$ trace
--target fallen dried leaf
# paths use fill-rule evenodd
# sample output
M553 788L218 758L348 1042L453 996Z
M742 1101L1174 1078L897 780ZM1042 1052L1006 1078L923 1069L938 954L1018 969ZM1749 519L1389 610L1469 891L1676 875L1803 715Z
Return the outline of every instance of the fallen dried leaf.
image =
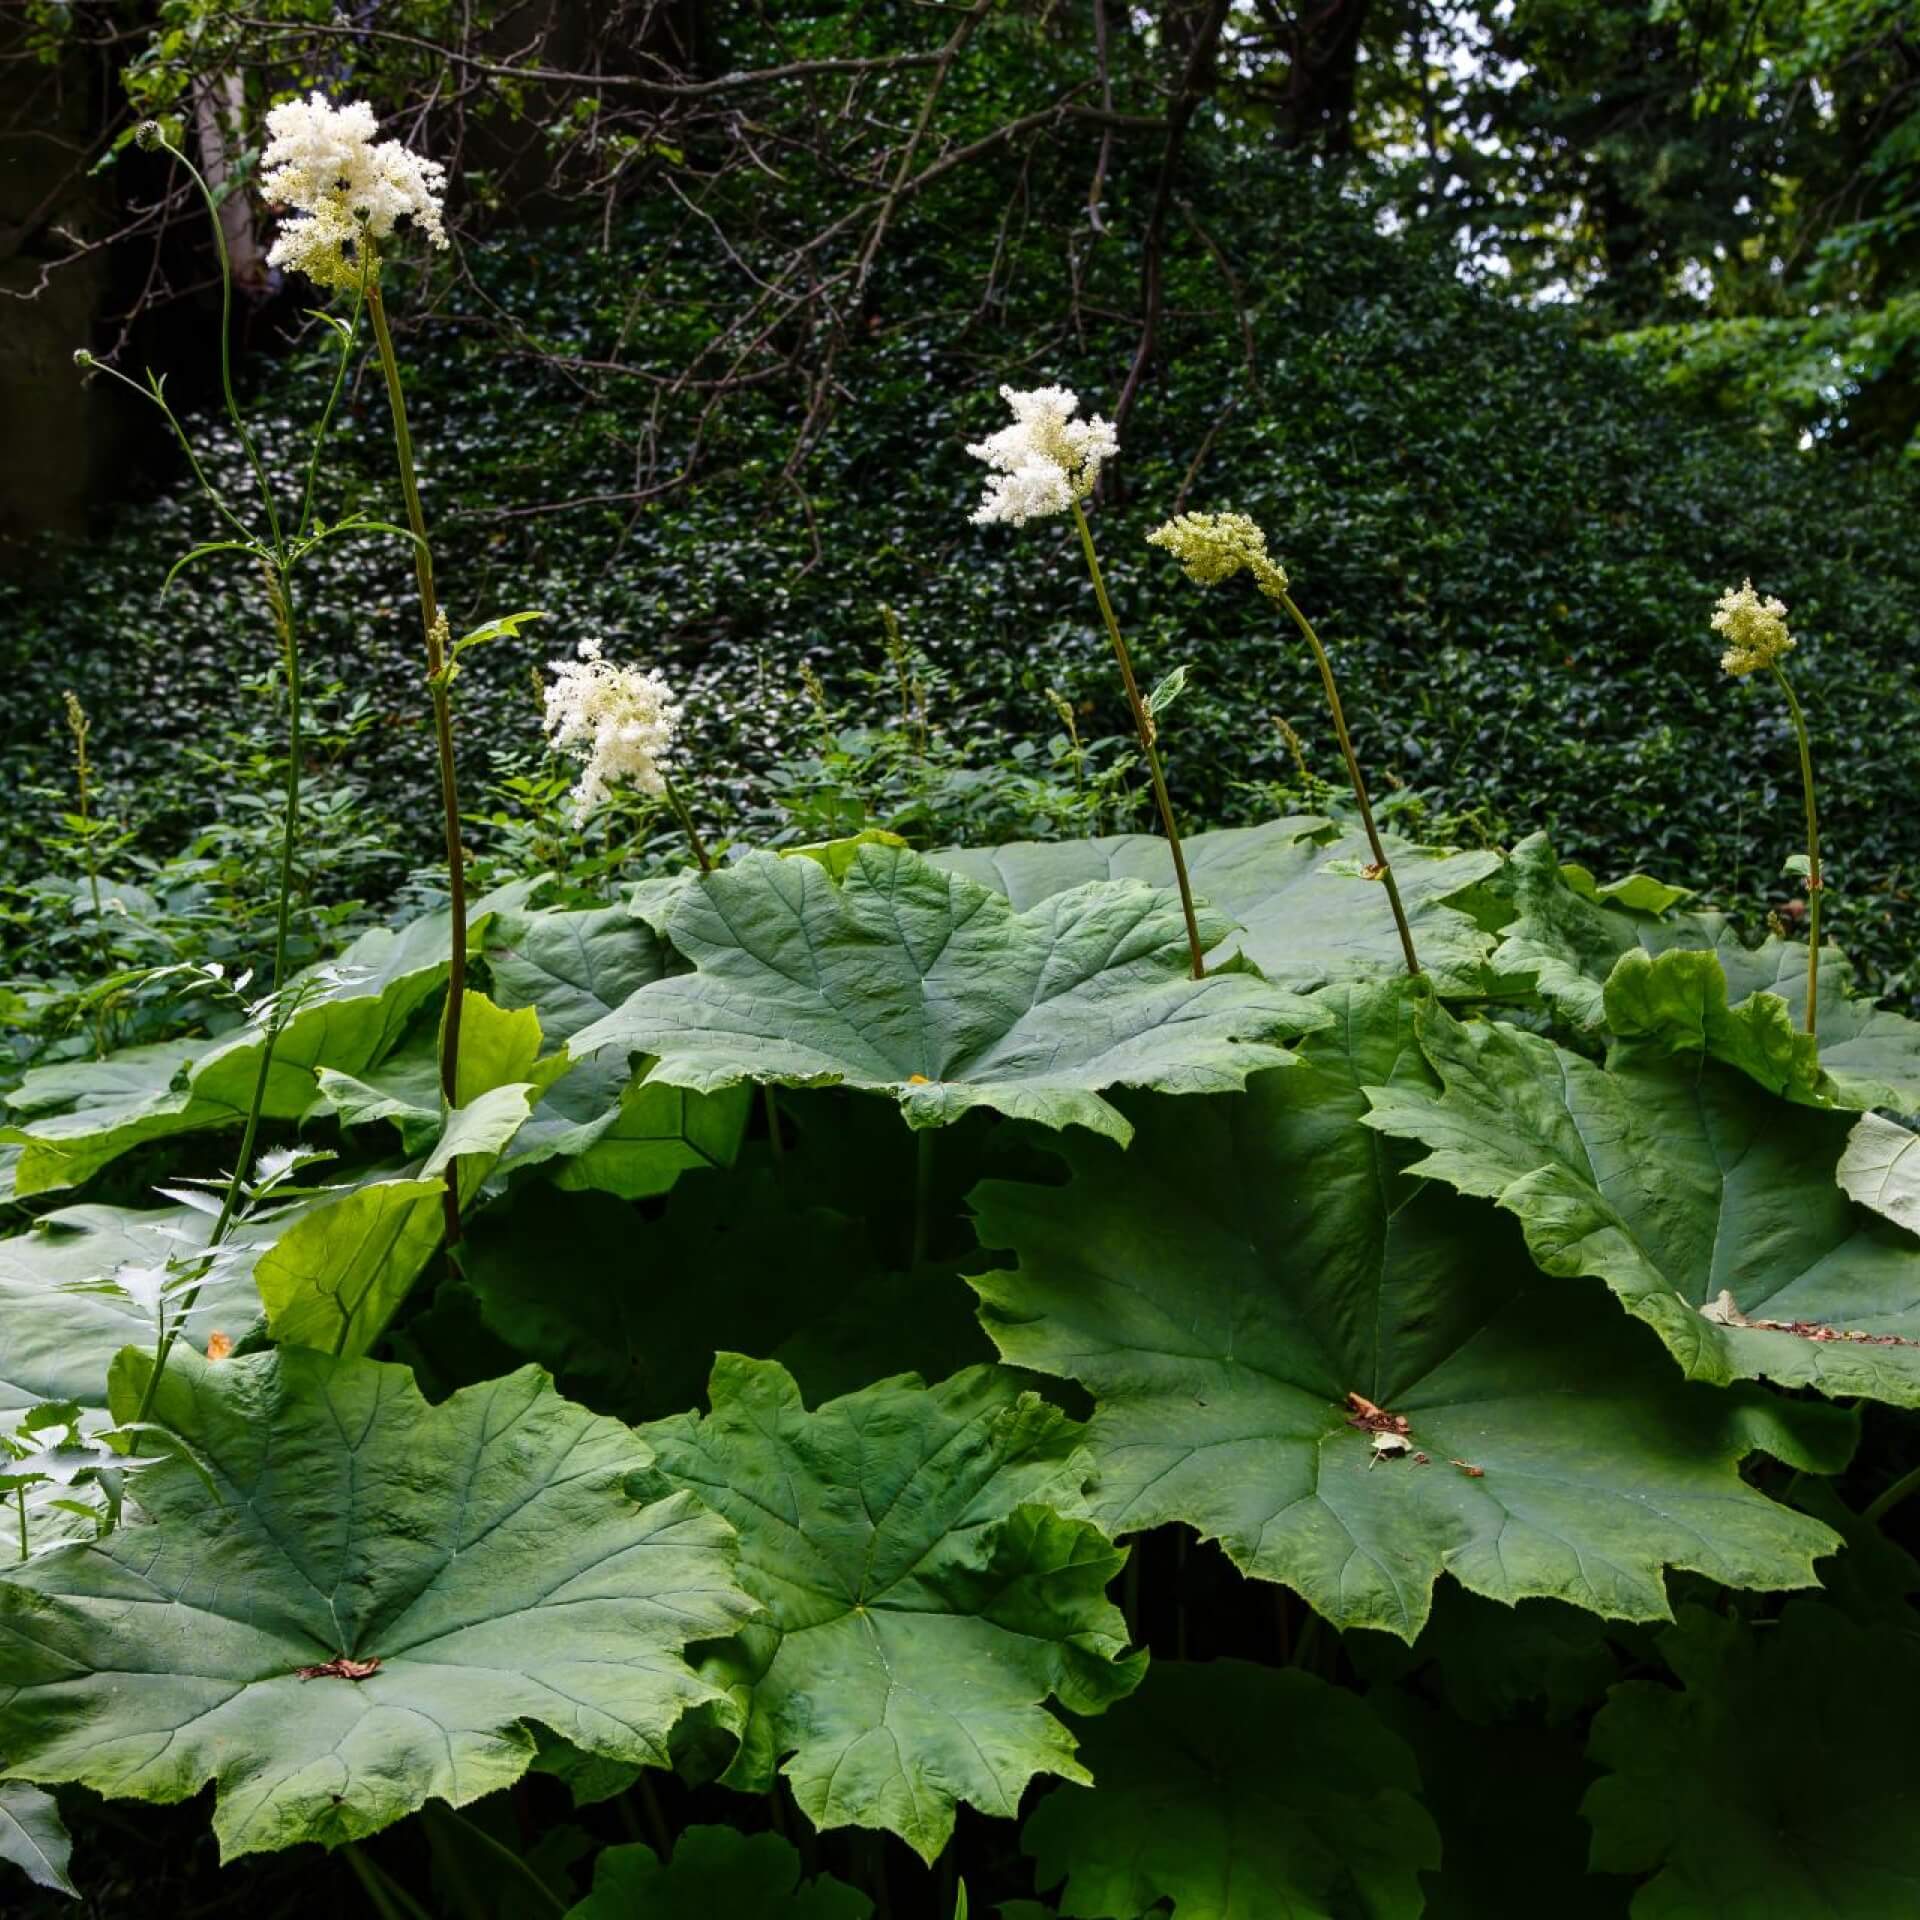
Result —
M363 1661L342 1654L324 1663L298 1668L298 1677L304 1681L320 1678L335 1677L357 1682L366 1679L379 1669L381 1662L377 1656Z

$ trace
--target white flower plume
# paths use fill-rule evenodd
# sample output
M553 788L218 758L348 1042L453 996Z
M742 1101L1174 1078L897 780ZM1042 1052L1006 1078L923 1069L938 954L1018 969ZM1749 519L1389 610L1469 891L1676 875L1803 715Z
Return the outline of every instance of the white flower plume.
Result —
M261 190L268 202L293 209L297 217L284 222L268 256L269 264L298 271L323 286L351 288L360 280L362 242L388 239L400 217L410 217L436 247L447 246L441 207L446 168L394 141L376 141L377 123L371 106L362 100L334 108L317 91L305 101L286 102L268 113L269 142L262 157Z
M576 824L581 824L607 800L614 784L627 784L656 797L667 790L662 763L670 748L683 711L659 672L618 666L603 659L599 641L580 641L577 658L549 661L556 680L546 690L544 727L555 750L583 762L583 771L572 792Z
M966 450L992 469L982 501L971 518L976 525L1002 521L1021 527L1030 519L1059 515L1093 492L1103 462L1118 452L1114 427L1098 415L1084 421L1073 418L1079 403L1074 392L1057 386L1022 391L1003 385L999 391L1014 413L1014 423Z

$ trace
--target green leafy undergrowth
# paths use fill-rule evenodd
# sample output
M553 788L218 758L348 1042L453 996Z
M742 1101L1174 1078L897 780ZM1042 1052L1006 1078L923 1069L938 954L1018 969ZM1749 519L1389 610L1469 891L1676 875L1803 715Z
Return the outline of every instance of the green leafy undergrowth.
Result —
M867 1920L874 1907L867 1895L829 1876L808 1877L794 1847L775 1833L746 1836L728 1827L693 1827L680 1834L669 1862L641 1843L605 1849L595 1863L593 1891L570 1910L566 1920L626 1920L642 1912L652 1920L715 1920L716 1915L755 1920Z
M1651 1875L1633 1900L1633 1920L1856 1920L1911 1911L1920 1899L1920 1862L1912 1845L1920 1797L1908 1771L1894 1762L1920 1709L1920 1649L1911 1633L1857 1626L1834 1607L1795 1601L1775 1620L1759 1626L1690 1606L1657 1642L1675 1685L1648 1678L1617 1685L1593 1724L1590 1754L1607 1772L1585 1799L1596 1871Z
M1358 1697L1303 1672L1227 1660L1203 1664L1158 1661L1128 1709L1084 1724L1081 1750L1099 1785L1092 1791L1064 1786L1050 1793L1026 1822L1021 1836L1042 1891L1063 1884L1058 1912L1070 1916L1142 1915L1166 1901L1180 1920L1263 1920L1278 1914L1362 1916L1366 1920L1411 1920L1423 1911L1418 1874L1440 1864L1440 1836L1417 1798L1421 1781L1412 1756Z
M628 1429L569 1404L532 1368L427 1407L404 1369L291 1349L215 1364L177 1356L154 1409L193 1454L146 1469L138 1493L149 1523L41 1556L0 1583L8 1766L25 1780L79 1782L111 1795L170 1802L217 1783L214 1825L225 1857L315 1840L330 1846L375 1832L436 1797L458 1805L517 1780L534 1757L531 1720L608 1759L663 1765L674 1722L714 1692L683 1661L687 1641L729 1633L754 1611L735 1581L732 1530L683 1492L639 1504L624 1489L651 1457ZM116 1406L130 1412L150 1365L131 1355L118 1374Z

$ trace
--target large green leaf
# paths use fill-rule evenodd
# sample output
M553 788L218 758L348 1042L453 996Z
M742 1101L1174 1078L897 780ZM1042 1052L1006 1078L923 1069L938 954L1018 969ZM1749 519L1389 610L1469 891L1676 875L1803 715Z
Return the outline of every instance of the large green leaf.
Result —
M1632 912L1581 892L1557 863L1545 835L1535 834L1515 849L1506 876L1518 912L1493 960L1502 970L1534 973L1539 994L1559 1016L1582 1033L1631 1032L1699 1049L1702 1037L1726 1039L1727 1051L1710 1043L1706 1049L1751 1072L1756 1048L1773 1065L1755 1076L1785 1092L1807 1076L1808 1065L1788 1054L1783 1037L1804 1027L1808 947L1774 937L1747 948L1725 916L1708 912ZM1874 1006L1855 991L1852 967L1843 954L1829 946L1822 953L1817 1024L1822 1095L1849 1106L1920 1108L1920 1023ZM1651 997L1640 991L1660 977L1622 968L1623 957L1677 952L1717 956L1733 1016L1711 1005L1713 991L1704 973L1673 969ZM1620 967L1627 997L1609 1002L1608 984ZM1663 1004L1683 981L1678 1004ZM1755 1005L1760 996L1774 996L1778 1005Z
M42 1401L74 1401L88 1408L105 1408L109 1365L120 1348L154 1341L154 1322L126 1295L86 1290L125 1266L158 1270L171 1255L189 1254L205 1243L212 1222L189 1206L138 1210L81 1204L44 1215L26 1232L0 1240L0 1420ZM234 1237L243 1257L222 1265L210 1276L180 1333L197 1347L216 1329L235 1336L259 1316L259 1302L251 1275L253 1260L275 1229L242 1227Z
M710 1415L662 1421L644 1430L668 1479L698 1493L740 1529L742 1582L769 1613L707 1670L730 1687L741 1715L741 1744L727 1783L762 1792L784 1770L802 1810L822 1829L850 1824L892 1830L929 1861L946 1845L959 1801L1011 1818L1030 1779L1042 1772L1087 1780L1068 1729L1044 1709L1050 1695L1072 1712L1097 1713L1137 1684L1145 1656L1124 1657L1125 1624L1102 1593L1125 1559L1078 1511L1085 1472L1076 1425L993 1367L970 1368L932 1389L905 1375L807 1412L792 1378L777 1364L723 1354L713 1372Z
M1903 1760L1920 1714L1920 1650L1909 1635L1859 1627L1833 1607L1796 1601L1763 1630L1690 1606L1659 1646L1680 1687L1638 1680L1617 1686L1593 1726L1588 1753L1609 1773L1586 1797L1596 1871L1654 1875L1632 1901L1633 1920L1855 1920L1920 1912L1920 1784Z
M1312 1006L1243 970L1189 978L1186 935L1177 896L1133 882L1091 882L1017 914L1001 896L893 846L865 845L838 884L818 861L757 854L680 889L666 910L666 934L698 970L654 982L573 1039L576 1054L602 1047L657 1056L651 1079L706 1092L750 1079L809 1085L842 1083L893 1094L913 1127L942 1126L977 1105L1056 1127L1077 1124L1124 1139L1127 1125L1100 1091L1121 1084L1190 1093L1239 1086L1248 1072L1289 1058L1277 1041L1320 1023ZM1227 929L1209 914L1201 932L1211 946Z
M68 1871L73 1846L53 1797L20 1781L0 1778L0 1859L20 1869L36 1885L78 1897Z
M415 1174L366 1182L301 1214L257 1261L253 1275L275 1340L356 1356L371 1350L442 1239L447 1169L455 1166L462 1207L524 1123L537 1089L525 1082L492 1088L447 1115L440 1139Z
M37 1069L7 1101L26 1122L1 1136L23 1143L15 1189L21 1197L80 1184L120 1155L150 1138L242 1125L256 1084L264 1041L259 1028L251 1025L216 1040L187 1040L134 1049L101 1062ZM448 968L448 920L434 914L397 931L372 928L337 958L298 975L287 989L296 1005L275 1043L262 1111L270 1119L298 1119L315 1103L317 1070L323 1067L360 1075L396 1045L419 1006L444 983ZM489 896L475 906L469 939L480 940L492 912L513 904L527 891L522 886Z
M1920 1232L1920 1133L1871 1112L1860 1117L1850 1133L1836 1172L1836 1183L1856 1202L1915 1232Z
M687 1170L731 1165L739 1149L751 1096L743 1085L704 1094L632 1074L625 1055L612 1049L575 1056L506 1155L505 1170L555 1161L554 1182L571 1190L600 1189L631 1199L663 1193ZM652 931L624 908L508 914L497 921L485 948L497 996L504 1005L534 1009L549 1044L564 1044L640 990L676 968L676 958Z
M784 1360L812 1396L823 1399L906 1369L939 1372L993 1356L970 1312L971 1294L949 1271L888 1275L874 1255L864 1223L822 1207L795 1205L769 1170L748 1175L696 1175L680 1183L656 1220L602 1194L567 1195L537 1185L471 1223L463 1266L490 1330L520 1353L550 1369L569 1393L602 1411L641 1421L692 1409L701 1402L718 1351ZM554 1285L553 1248L567 1247L568 1282Z
M1549 1274L1603 1278L1630 1312L1653 1327L1690 1377L1721 1383L1748 1377L1920 1406L1920 1239L1854 1205L1834 1182L1852 1116L1775 1100L1737 1071L1699 1058L1664 1059L1641 1047L1618 1049L1604 1068L1510 1026L1457 1022L1438 1008L1422 1023L1421 1041L1443 1084L1440 1092L1416 1085L1374 1092L1369 1125L1431 1149L1413 1170L1493 1201L1519 1219L1535 1259Z
M1082 1753L1098 1783L1094 1790L1060 1787L1045 1798L1022 1830L1042 1890L1064 1881L1062 1916L1133 1916L1170 1904L1176 1920L1416 1920L1424 1908L1418 1874L1439 1864L1439 1837L1416 1797L1420 1781L1411 1754L1359 1697L1299 1671L1226 1660L1204 1665L1156 1662L1137 1696L1082 1731Z
M1330 837L1326 820L1306 816L1199 834L1183 842L1194 891L1241 929L1224 951L1243 951L1273 982L1304 992L1335 982L1396 975L1405 969L1399 938L1383 888L1363 875L1372 858L1369 843L1358 831ZM1468 913L1449 903L1499 870L1500 855L1422 847L1389 835L1384 840L1423 967L1442 993L1479 993L1486 988L1486 963L1495 943ZM1065 843L1018 843L989 849L945 851L931 856L935 863L1003 893L1021 910L1094 879L1132 878L1165 888L1174 880L1167 844L1156 836L1136 834Z
M990 1181L975 1193L982 1243L1016 1252L1019 1269L975 1275L989 1330L1009 1362L1078 1379L1095 1395L1093 1513L1115 1532L1181 1522L1219 1541L1244 1571L1288 1584L1335 1624L1417 1633L1441 1571L1493 1599L1553 1596L1613 1617L1665 1618L1664 1567L1695 1567L1732 1586L1804 1586L1833 1536L1747 1487L1737 1463L1757 1446L1832 1471L1851 1441L1751 1390L1737 1396L1685 1387L1644 1334L1591 1295L1542 1278L1507 1224L1399 1171L1403 1155L1361 1124L1368 1086L1424 1090L1431 1078L1413 1040L1415 989L1385 985L1328 991L1337 1024L1304 1044L1300 1069L1257 1079L1240 1099L1136 1105L1140 1136L1127 1155L1069 1136L1059 1149L1074 1171L1065 1189ZM1351 1394L1408 1423L1410 1452L1379 1455Z
M676 1840L669 1865L648 1846L638 1843L605 1849L596 1859L592 1894L571 1908L566 1920L725 1920L864 1920L873 1911L870 1898L832 1876L804 1879L801 1857L786 1840L771 1832L745 1836L731 1827L689 1827Z
M730 1633L753 1608L733 1583L731 1530L684 1493L638 1506L623 1487L651 1456L626 1428L563 1401L534 1368L427 1406L402 1368L290 1350L215 1364L176 1357L154 1410L193 1450L198 1466L174 1459L140 1472L135 1493L151 1523L49 1554L0 1580L0 1696L13 1772L31 1781L79 1781L107 1795L175 1802L216 1781L215 1829L225 1857L312 1840L330 1845L371 1833L438 1797L458 1805L512 1783L533 1759L536 1721L589 1753L662 1765L674 1721L712 1692L680 1658L687 1641ZM127 1355L115 1411L129 1410L151 1364ZM357 1678L326 1669L342 1659L379 1665Z

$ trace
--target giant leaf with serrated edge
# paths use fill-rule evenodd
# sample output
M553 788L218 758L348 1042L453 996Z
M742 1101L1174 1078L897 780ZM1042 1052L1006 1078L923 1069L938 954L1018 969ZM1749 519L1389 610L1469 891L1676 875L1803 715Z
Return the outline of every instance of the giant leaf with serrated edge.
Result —
M1248 1072L1288 1060L1278 1040L1320 1024L1312 1005L1243 970L1190 979L1187 938L1177 897L1136 883L1089 883L1016 914L1002 897L896 847L864 845L839 883L817 861L758 854L679 889L665 913L666 934L697 971L653 983L573 1039L576 1054L602 1047L657 1056L650 1079L707 1091L750 1079L807 1085L841 1083L892 1094L913 1127L942 1126L976 1105L1057 1127L1076 1124L1125 1139L1126 1123L1101 1092L1116 1085L1148 1085L1179 1093L1238 1087ZM1202 914L1202 942L1215 945L1227 928L1217 916Z
M1303 1672L1225 1660L1207 1664L1156 1662L1137 1695L1082 1730L1082 1752L1096 1780L1094 1789L1056 1787L1026 1822L1022 1837L1043 1890L1063 1881L1062 1916L1141 1916L1169 1901L1175 1920L1416 1920L1423 1908L1418 1872L1439 1865L1439 1837L1416 1797L1420 1780L1408 1750L1358 1697Z
M1374 1092L1369 1126L1430 1149L1412 1170L1495 1202L1519 1219L1535 1259L1550 1274L1602 1278L1630 1312L1652 1326L1690 1377L1721 1383L1749 1377L1920 1406L1920 1239L1854 1205L1834 1182L1852 1117L1774 1099L1736 1070L1698 1057L1663 1058L1641 1046L1616 1049L1605 1068L1511 1026L1457 1022L1438 1008L1422 1021L1421 1044L1440 1076L1440 1091L1416 1085Z
M79 1781L106 1795L175 1802L217 1782L214 1824L225 1857L312 1840L331 1845L372 1833L437 1797L459 1804L513 1783L533 1759L535 1721L591 1754L664 1765L670 1729L686 1708L713 1696L680 1657L687 1641L730 1633L754 1609L734 1583L731 1529L684 1493L637 1505L624 1485L651 1457L628 1429L563 1401L533 1368L427 1406L403 1368L293 1350L213 1364L176 1352L153 1411L194 1453L141 1471L134 1492L150 1523L52 1553L0 1579L0 1703L12 1772L30 1781ZM115 1388L115 1413L131 1412L152 1363L129 1353Z
M1396 975L1406 968L1397 929L1383 886L1365 874L1373 859L1370 844L1358 831L1331 836L1325 819L1302 817L1198 834L1182 842L1194 891L1239 928L1223 951L1242 951L1274 982L1304 992L1335 982ZM1486 962L1495 944L1468 913L1449 903L1499 870L1499 854L1424 848L1388 834L1384 841L1423 969L1441 992L1474 994L1484 990ZM1166 842L1155 835L1135 834L1056 843L1019 843L977 850L949 850L931 856L934 862L1005 894L1021 910L1091 879L1133 878L1165 889L1175 882Z
M1761 1629L1690 1606L1658 1644L1680 1687L1640 1679L1617 1686L1593 1724L1588 1755L1608 1772L1589 1792L1583 1809L1593 1828L1592 1867L1598 1872L1654 1875L1633 1898L1632 1920L1864 1920L1920 1912L1920 1785L1903 1759L1920 1713L1920 1651L1910 1633L1856 1626L1836 1608L1800 1601Z
M1242 1099L1135 1105L1141 1132L1126 1156L1068 1135L1059 1148L1075 1175L1064 1189L989 1181L974 1196L983 1244L1016 1252L1019 1268L974 1275L989 1330L1009 1362L1082 1381L1097 1403L1088 1434L1094 1516L1121 1533L1178 1521L1220 1541L1243 1570L1290 1585L1335 1624L1417 1633L1441 1571L1495 1599L1550 1595L1620 1618L1665 1618L1664 1567L1693 1567L1738 1587L1804 1586L1833 1536L1747 1487L1737 1465L1755 1447L1834 1470L1851 1438L1752 1389L1736 1396L1684 1387L1646 1336L1592 1297L1541 1277L1505 1223L1401 1172L1402 1155L1361 1125L1367 1085L1424 1089L1431 1079L1414 1043L1411 1006L1428 999L1417 987L1378 986L1329 992L1336 1025L1303 1044L1298 1070L1258 1078ZM1408 1423L1410 1452L1378 1457L1350 1394Z
M574 1054L569 1045L567 1066L505 1158L505 1170L548 1163L556 1184L569 1189L600 1189L630 1199L666 1192L684 1171L731 1164L740 1146L750 1096L745 1086L705 1094L635 1075L618 1049ZM522 913L500 917L485 950L501 1003L536 1010L548 1042L565 1044L644 987L675 969L675 957L649 928L622 907Z
M1085 1781L1072 1735L1044 1706L1051 1695L1070 1711L1095 1714L1137 1684L1145 1656L1124 1656L1125 1624L1102 1593L1125 1559L1079 1512L1084 1469L1077 1425L994 1367L971 1368L932 1389L905 1375L807 1411L790 1375L776 1364L723 1354L714 1366L710 1415L661 1421L643 1430L669 1480L699 1494L740 1529L740 1580L769 1613L705 1669L732 1691L741 1715L741 1749L725 1779L747 1791L764 1791L783 1770L802 1809L819 1828L855 1825L892 1830L929 1861L947 1844L959 1801L1011 1818L1030 1779L1043 1772Z

